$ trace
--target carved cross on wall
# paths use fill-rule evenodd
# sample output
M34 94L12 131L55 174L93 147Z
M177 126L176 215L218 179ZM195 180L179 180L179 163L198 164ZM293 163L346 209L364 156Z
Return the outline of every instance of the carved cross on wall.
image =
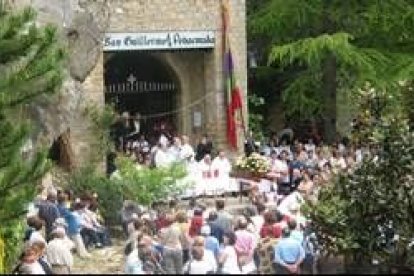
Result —
M130 84L132 88L133 85L136 81L137 80L135 76L131 73L128 77L127 80Z

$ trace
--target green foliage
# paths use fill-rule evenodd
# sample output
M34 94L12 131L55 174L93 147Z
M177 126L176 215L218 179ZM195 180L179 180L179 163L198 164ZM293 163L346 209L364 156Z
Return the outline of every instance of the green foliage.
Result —
M319 92L322 88L321 86L322 82L322 76L320 72L313 70L309 69L303 72L294 80L291 83L283 92L282 96L282 100L289 108L285 110L287 118L312 118L312 116L316 116L321 114L323 110L321 103L321 98Z
M313 1L301 0L284 1L280 0L269 0L259 4L248 4L254 10L249 13L249 35L268 56L269 65L276 66L287 71L293 71L287 81L287 86L283 88L284 93L283 98L288 116L315 116L322 112L323 101L324 97L320 96L326 82L337 83L337 91L355 90L368 82L376 88L386 89L390 90L397 81L411 79L414 74L414 37L412 33L414 26L414 2L406 0L386 0L382 1L370 0L365 1L353 0L317 0ZM338 72L327 78L322 77L326 69L326 62L332 55L336 60L336 68L329 68ZM293 109L297 105L302 106Z
M80 168L66 175L61 181L60 185L72 190L76 196L97 194L101 213L105 221L109 225L114 225L118 223L120 218L119 213L122 207L123 201L127 199L133 200L143 205L148 206L152 203L166 198L166 197L180 194L186 186L180 181L186 174L185 168L180 164L175 164L167 168L137 168L136 164L128 158L124 157L117 158L117 166L119 169L119 175L109 179L93 165L86 167Z
M141 205L148 206L157 201L163 200L170 196L178 195L186 188L184 183L180 181L185 177L186 173L185 167L181 164L177 163L165 168L149 168L143 167L137 169L136 164L128 158L121 158L123 157L117 159L117 166L119 170L119 177L114 177L114 185L118 185L122 187L124 198L137 201Z
M249 115L249 126L250 130L254 133L256 139L262 140L264 138L263 129L263 116L261 112L260 111L263 106L265 102L263 97L260 97L255 94L250 94L252 95L248 95Z
M90 145L94 150L91 151L90 162L94 164L102 162L102 156L104 156L110 151L113 146L110 136L110 127L115 120L116 113L113 107L109 105L105 105L103 109L97 105L91 104L86 106L84 110L84 114L89 118L91 123L89 128L92 132L94 137L96 138Z
M1 273L8 273L15 264L20 255L23 244L23 240L25 225L22 221L18 221L9 224L0 230L0 237L4 237L4 248L5 246L4 255L4 263L3 270L0 270Z
M400 86L400 87L402 91L402 96L401 103L405 112L406 113L409 120L409 123L412 128L414 128L414 81L412 80L408 82L402 82Z
M376 258L386 264L396 263L403 265L414 265L409 261L412 254L407 247L413 238L414 222L414 132L409 129L405 121L399 118L383 119L376 125L369 138L371 145L379 149L377 160L372 157L367 160L351 174L340 175L332 181L331 185L322 187L317 204L308 203L307 213L313 221L320 240L326 250L332 253L353 256L366 261ZM388 247L382 243L381 233L379 227L385 228L391 221L399 238L395 246L395 251L390 251Z
M81 196L86 194L91 195L95 192L98 196L99 210L107 225L113 225L119 222L119 211L121 210L123 201L123 194L122 187L114 183L94 167L90 166L86 167L80 168L69 174L63 180L62 186L72 190L76 196Z
M30 132L29 123L14 115L26 104L32 103L39 95L55 92L60 87L62 73L61 64L63 53L57 42L56 33L54 27L36 28L33 21L35 14L31 9L26 9L20 12L10 13L1 3L0 8L0 156L0 220L2 224L0 230L0 238L5 242L5 264L2 272L9 271L20 251L20 243L23 233L20 219L26 210L26 204L33 200L36 184L50 166L46 159L46 151L40 151L29 158L23 158L21 150Z

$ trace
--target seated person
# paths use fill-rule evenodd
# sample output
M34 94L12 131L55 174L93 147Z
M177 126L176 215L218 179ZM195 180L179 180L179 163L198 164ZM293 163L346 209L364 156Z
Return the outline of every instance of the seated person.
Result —
M99 248L103 247L102 243L100 242L94 225L91 219L87 213L87 209L85 204L84 203L80 203L81 207L80 209L75 211L78 215L80 219L81 230L80 233L81 235L86 248L90 248L91 246L95 246Z

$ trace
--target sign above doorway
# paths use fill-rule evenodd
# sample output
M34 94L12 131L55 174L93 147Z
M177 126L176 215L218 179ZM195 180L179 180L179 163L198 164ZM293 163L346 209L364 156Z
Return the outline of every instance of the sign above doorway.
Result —
M103 51L143 50L167 50L190 49L209 49L215 47L215 31L169 31L167 32L153 32L131 33L106 33L103 42Z

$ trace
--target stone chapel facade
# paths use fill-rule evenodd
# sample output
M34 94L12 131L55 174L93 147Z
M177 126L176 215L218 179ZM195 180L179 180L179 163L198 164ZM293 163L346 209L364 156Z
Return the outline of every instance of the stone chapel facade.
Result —
M140 72L123 72L124 81L113 83L105 78L105 71L115 70L125 62L139 63L141 58L150 60L146 63L130 71L143 70L157 63L167 71L174 83L174 101L168 110L158 110L154 113L148 112L149 117L155 118L160 114L171 112L178 133L185 134L192 138L192 142L196 143L199 136L205 133L212 135L219 146L226 147L226 99L223 76L222 15L221 0L124 0L122 1L111 1L110 22L105 35L103 50L95 67L82 85L88 99L100 105L105 104L105 93L110 94L115 91L119 94L133 87L138 91L138 81ZM235 71L237 83L241 88L246 99L247 88L245 0L231 0L229 9L231 22L230 33L230 41L235 61ZM72 136L76 155L82 155L82 151L87 149L87 143L82 143L82 127L72 129ZM150 89L153 97L157 97L157 89L162 91L162 84L154 83L155 88ZM193 45L199 38L201 46ZM149 37L155 37L152 45ZM155 46L157 38L161 45ZM170 50L171 42L176 44ZM141 116L146 116L145 112L140 112ZM128 80L131 75L134 82ZM243 142L240 134L239 143ZM163 43L167 36L169 41ZM152 85L148 81L147 86Z
M36 145L40 141L51 144L64 136L73 153L75 165L85 163L92 149L91 142L94 138L89 128L88 119L83 112L85 104L93 104L103 108L105 102L117 106L120 113L126 111L138 113L146 120L156 124L158 119L169 119L176 129L176 133L189 136L193 144L197 143L200 135L207 134L213 137L217 147L227 148L226 129L226 109L227 99L223 68L223 35L222 2L227 0L7 0L14 7L32 6L37 12L37 24L41 25L51 23L55 25L68 49L69 56L68 67L68 78L64 81L61 93L46 106L37 106L32 118L37 122L39 131L32 139ZM246 97L247 93L246 0L228 0L230 21L229 36L235 67L235 77L238 85L243 93L245 123L247 119ZM244 137L240 129L238 142L241 150Z

